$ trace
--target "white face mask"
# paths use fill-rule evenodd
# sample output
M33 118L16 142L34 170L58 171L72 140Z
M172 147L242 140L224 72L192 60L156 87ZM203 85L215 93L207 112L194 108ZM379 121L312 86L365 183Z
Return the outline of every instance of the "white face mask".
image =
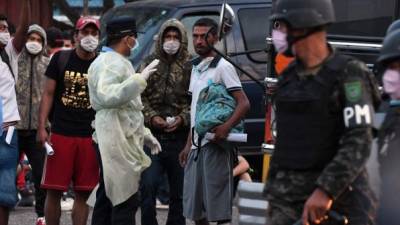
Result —
M10 40L11 39L10 34L9 32L0 32L0 43L4 45L8 45L7 44Z
M99 40L97 36L95 36L89 35L81 39L80 44L81 47L85 50L89 52L94 52L98 46L99 42Z
M387 69L384 74L383 77L383 84L385 92L390 95L391 99L400 99L400 72L396 70Z
M278 53L283 53L288 49L289 45L287 39L287 34L278 30L275 30L275 28L272 32L272 41L275 48Z
M35 55L41 52L43 47L42 48L42 44L39 43L34 41L29 41L31 42L26 42L25 46L28 52L31 54Z
M136 39L135 38L135 43L134 47L131 48L130 52L130 56L136 56L138 54L139 48L140 45L138 40Z
M177 53L180 47L180 42L175 40L171 40L169 41L165 41L163 45L163 50L169 55L173 55Z

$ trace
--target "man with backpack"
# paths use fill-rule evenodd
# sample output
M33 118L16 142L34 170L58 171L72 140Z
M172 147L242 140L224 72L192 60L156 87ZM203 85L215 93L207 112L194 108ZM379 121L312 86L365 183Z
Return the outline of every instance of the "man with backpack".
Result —
M67 191L72 180L75 198L72 214L73 224L78 225L86 224L89 211L86 201L91 192L98 183L99 175L99 169L94 148L92 144L92 136L93 130L91 126L95 113L90 104L87 80L87 70L96 57L96 49L98 45L100 24L98 20L90 17L81 17L77 22L74 37L77 44L75 49L66 51L59 51L52 58L45 74L47 78L45 84L39 112L38 138L43 146L46 142L54 148L54 155L47 156L44 169L41 187L47 189L45 208L45 217L47 225L58 225L61 213L60 201L63 192ZM48 118L51 124L51 135L46 131Z
M233 164L234 158L232 145L226 142L226 138L231 131L244 117L250 106L248 99L243 90L238 76L233 66L224 59L217 55L207 44L215 45L218 39L216 22L208 18L202 18L195 22L193 29L193 43L195 50L199 57L193 60L193 65L189 89L189 93L192 97L191 106L191 127L195 127L195 122L198 116L196 114L198 101L202 90L208 87L210 83L224 85L224 91L229 93L230 97L236 102L232 114L226 118L227 120L217 125L207 132L215 133L214 139L210 141L204 138L199 138L195 128L189 133L186 145L180 155L180 163L185 166L183 197L183 214L187 218L195 221L196 225L205 225L215 221L219 224L229 224L231 220L232 210L233 186ZM207 40L205 34L210 31ZM194 142L192 146L192 139Z
M17 132L14 131L16 125L20 119L17 103L15 85L18 79L18 57L25 44L25 36L28 29L28 25L30 17L30 0L22 0L20 23L13 39L10 35L9 26L6 16L0 15L0 54L1 58L0 63L0 98L3 110L1 127L0 150L0 224L8 224L9 209L15 206L17 200L16 177L16 172L18 156Z

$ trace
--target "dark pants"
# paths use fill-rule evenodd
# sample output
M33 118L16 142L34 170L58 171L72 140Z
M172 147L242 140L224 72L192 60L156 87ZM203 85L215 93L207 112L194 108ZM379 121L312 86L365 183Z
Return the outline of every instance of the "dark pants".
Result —
M40 188L45 158L45 149L38 144L36 140L36 130L18 130L18 142L20 153L24 152L25 153L32 168L32 172L34 185L35 189L35 210L38 217L44 217L44 206L46 195L46 191Z
M165 170L166 174L167 172L170 193L169 194L169 210L168 214L167 225L185 225L185 219L183 216L182 195L183 189L183 175L184 171L179 162L179 154L186 142L186 134L169 136L167 135L154 135L159 141L162 147L162 151L157 155L151 155L151 154L149 149L145 149L146 154L151 158L152 162L151 166L142 173L140 186L141 206L141 219L142 225L158 225L156 217L156 197L160 176L163 176Z
M100 172L99 187L96 193L96 202L93 210L92 219L92 225L135 225L135 217L139 204L139 198L137 193L133 195L127 200L119 205L113 206L110 200L106 195L104 182L102 161L99 150L97 145L95 145L97 155L100 168Z

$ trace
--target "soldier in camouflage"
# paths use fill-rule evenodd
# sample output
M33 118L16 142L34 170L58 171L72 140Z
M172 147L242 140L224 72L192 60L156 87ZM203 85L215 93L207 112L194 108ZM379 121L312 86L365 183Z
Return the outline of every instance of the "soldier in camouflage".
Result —
M375 197L370 188L365 165L370 153L372 136L371 129L374 109L379 103L379 93L373 76L362 62L339 54L326 43L326 27L334 21L334 12L331 0L277 0L271 20L275 23L272 35L273 43L277 51L288 56L293 56L297 59L286 68L279 80L274 99L276 108L277 136L275 150L271 162L268 180L265 186L265 193L269 202L268 217L268 225L291 225L300 219L303 224L341 224L326 215L331 209L348 218L349 224L356 225L374 224L376 205Z
M190 59L187 47L188 43L187 35L184 27L182 23L175 19L172 19L165 22L162 26L159 32L154 53L146 58L141 68L143 68L155 59L159 59L160 62L155 73L149 78L147 87L142 94L142 99L144 107L143 111L145 118L145 125L150 128L152 133L158 140L161 144L163 151L157 155L151 155L149 149L145 149L146 153L152 160L151 166L142 173L141 186L141 202L142 224L151 225L157 225L156 212L155 206L157 189L160 177L166 172L168 176L170 194L169 211L167 225L181 225L185 224L185 220L182 214L183 169L178 162L179 153L185 144L190 121L189 113L190 103L187 91L189 86L191 69Z
M397 176L400 170L400 153L399 149L400 143L400 28L400 20L396 20L388 28L378 60L379 65L384 69L382 79L383 86L385 93L390 97L388 110L378 133L378 147L381 179L380 192L380 202L378 210L377 224L381 225L397 225L399 222L400 196L397 194L400 190L400 181Z
M17 126L18 132L18 143L20 150L25 153L32 167L33 178L35 187L35 209L40 222L44 219L44 207L46 192L40 187L45 157L45 150L37 143L36 139L38 124L39 106L43 89L45 78L44 74L49 63L49 57L46 56L45 47L47 43L46 38L46 33L43 28L35 24L29 27L27 35L27 41L25 47L21 53L18 62L18 80L16 86L18 109L20 113L21 119Z

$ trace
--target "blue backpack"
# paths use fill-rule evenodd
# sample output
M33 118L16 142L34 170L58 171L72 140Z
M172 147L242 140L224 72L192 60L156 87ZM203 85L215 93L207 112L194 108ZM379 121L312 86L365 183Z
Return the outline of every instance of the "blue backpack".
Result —
M194 128L196 132L199 136L199 140L208 132L213 128L226 122L232 115L236 107L236 101L228 92L223 84L214 83L209 79L208 86L201 91L197 102L196 111L195 124ZM244 133L244 124L242 120L239 124L232 128L231 133Z

